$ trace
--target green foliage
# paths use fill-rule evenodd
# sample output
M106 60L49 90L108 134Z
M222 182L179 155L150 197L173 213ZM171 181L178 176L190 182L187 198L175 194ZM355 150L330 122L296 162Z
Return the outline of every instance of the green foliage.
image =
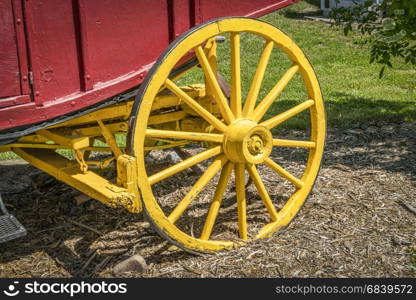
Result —
M371 45L370 56L370 63L377 63L382 66L379 75L380 79L383 75L386 67L392 68L392 58L397 57L401 59L407 64L416 65L416 1L402 0L383 0L380 5L375 5L373 0L367 0L363 2L352 1L356 4L350 8L343 7L337 8L332 11L331 16L335 21L335 25L343 27L344 33L346 35L355 29L362 34L366 36L366 42Z

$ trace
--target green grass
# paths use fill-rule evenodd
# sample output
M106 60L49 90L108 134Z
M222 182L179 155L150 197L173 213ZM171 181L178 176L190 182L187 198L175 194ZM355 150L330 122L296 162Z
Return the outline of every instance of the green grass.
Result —
M344 127L349 127L359 123L370 123L378 121L412 121L416 119L416 68L397 60L394 64L394 69L389 69L382 79L378 78L380 66L369 63L369 50L367 45L363 44L363 37L356 35L344 36L341 30L333 28L328 24L317 21L311 21L293 18L291 16L301 15L302 11L311 12L316 6L302 2L265 17L263 19L279 27L295 40L303 50L310 60L318 76L326 104L328 124ZM291 101L288 96L284 101ZM266 82L266 86L270 83Z
M369 50L367 45L363 44L363 37L356 35L344 36L341 30L322 22L303 19L303 15L311 15L319 13L316 0L308 0L296 4L261 18L278 27L290 36L303 50L310 60L319 78L326 105L328 125L348 128L356 125L371 124L378 121L397 122L416 120L416 68L405 64L400 61L394 61L394 69L387 70L383 78L379 79L379 66L369 63ZM248 34L242 34L242 76L243 94L247 93L263 46L263 42L258 38ZM305 100L306 92L301 80L298 75L291 82L273 105L266 117L288 109L300 101ZM260 96L264 97L291 63L277 48L273 53L267 69L267 73L264 79ZM229 43L219 44L219 55L222 59L219 68L224 77L229 81ZM301 129L306 127L310 116L306 113L302 113L297 117L285 122L284 127L288 128ZM200 69L196 68L186 78L179 80L179 83L201 83L203 79ZM18 158L12 153L0 153L0 159Z
M319 13L316 1L309 0L301 2L266 16L261 19L275 25L291 37L303 50L311 62L317 74L325 100L328 121L328 125L347 128L358 124L365 126L379 121L388 122L416 121L416 68L398 60L394 61L394 69L388 69L382 79L378 77L380 66L373 64L369 64L369 46L365 44L362 36L358 35L345 36L340 29L334 28L323 22L303 19L303 15L313 15ZM243 94L247 94L263 44L261 40L245 33L242 38L242 74ZM300 101L305 100L306 92L299 75L289 84L268 113L268 117L291 107ZM260 94L261 98L274 86L278 79L290 65L290 61L279 50L275 50L269 63ZM227 41L219 46L218 52L221 59L219 69L225 79L229 81L229 45ZM284 127L301 129L307 126L308 116L304 114L285 123ZM203 78L200 70L197 69L179 82L180 84L200 82Z

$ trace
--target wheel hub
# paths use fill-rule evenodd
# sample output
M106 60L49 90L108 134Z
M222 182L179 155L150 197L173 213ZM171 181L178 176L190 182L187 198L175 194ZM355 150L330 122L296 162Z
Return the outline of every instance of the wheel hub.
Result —
M273 140L271 132L265 127L257 124L257 123L247 119L238 119L230 125L225 133L225 136L223 144L224 152L231 161L238 163L245 163L258 164L263 162L271 153Z

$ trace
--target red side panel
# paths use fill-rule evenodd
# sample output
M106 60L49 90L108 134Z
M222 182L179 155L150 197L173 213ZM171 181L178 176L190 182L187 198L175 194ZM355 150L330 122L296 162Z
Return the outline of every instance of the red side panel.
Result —
M161 53L169 43L168 9L166 0L142 0L138 1L124 0L80 0L79 8L81 17L80 24L82 40L81 44L84 51L84 65L86 69L86 76L92 83L92 87L118 77L138 70L143 66L153 62Z
M194 25L194 8L193 1L187 0L175 0L167 2L170 4L169 11L171 35L169 39L173 40L186 31Z
M257 17L301 0L0 0L0 130L21 126L48 120L74 112L95 104L140 84L155 61L173 39L193 26L217 17L228 16L246 16ZM28 77L28 61L33 75ZM28 83L33 78L31 90Z
M80 92L92 90L108 83L110 81L138 70L154 61L157 57L169 43L168 16L167 4L166 0L60 0L36 1L26 2L28 37L30 48L30 55L33 71L35 101L37 105L42 105Z
M14 19L11 0L0 0L0 98L4 98L10 96L15 96L20 95L21 91L20 89L19 66L18 55L16 41L16 37L14 25Z
M79 91L80 82L79 73L78 51L76 37L76 29L74 19L74 14L73 1L63 0L55 0L53 1L25 1L27 22L27 31L34 81L35 103L39 105Z

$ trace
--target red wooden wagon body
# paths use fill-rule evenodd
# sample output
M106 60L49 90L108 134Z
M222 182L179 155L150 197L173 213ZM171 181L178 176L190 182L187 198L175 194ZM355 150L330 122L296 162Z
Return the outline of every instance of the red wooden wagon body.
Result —
M323 101L317 78L309 61L294 41L275 26L256 18L301 0L0 0L0 152L12 151L36 167L108 206L124 208L133 213L144 212L156 231L179 247L192 252L212 252L241 245L241 241L266 237L288 224L298 212L312 189L320 167L325 139L325 115ZM0 197L0 243L21 236L25 231L18 221L8 213ZM295 171L280 163L286 163L285 158L276 156L280 148L296 149L305 154ZM280 124L293 118L306 122L303 136L281 136ZM285 111L281 101L275 101L293 79L302 82L294 85L298 99L290 99L291 107ZM229 216L231 206L221 207L222 200L228 197L235 207L236 218L229 217L230 225L213 227L221 215ZM258 193L247 193L248 197L261 199L253 206L245 197L252 181ZM262 85L267 75L273 87ZM176 152L178 159L169 160L172 151ZM249 65L258 57L257 67ZM196 217L188 213L192 209L197 211ZM263 213L256 205L264 205ZM266 184L274 188L271 194Z
M214 18L225 16L243 16L258 17L301 0L108 0L0 0L0 40L0 134L12 129L49 120L78 111L139 85L155 61L172 40L190 28Z

